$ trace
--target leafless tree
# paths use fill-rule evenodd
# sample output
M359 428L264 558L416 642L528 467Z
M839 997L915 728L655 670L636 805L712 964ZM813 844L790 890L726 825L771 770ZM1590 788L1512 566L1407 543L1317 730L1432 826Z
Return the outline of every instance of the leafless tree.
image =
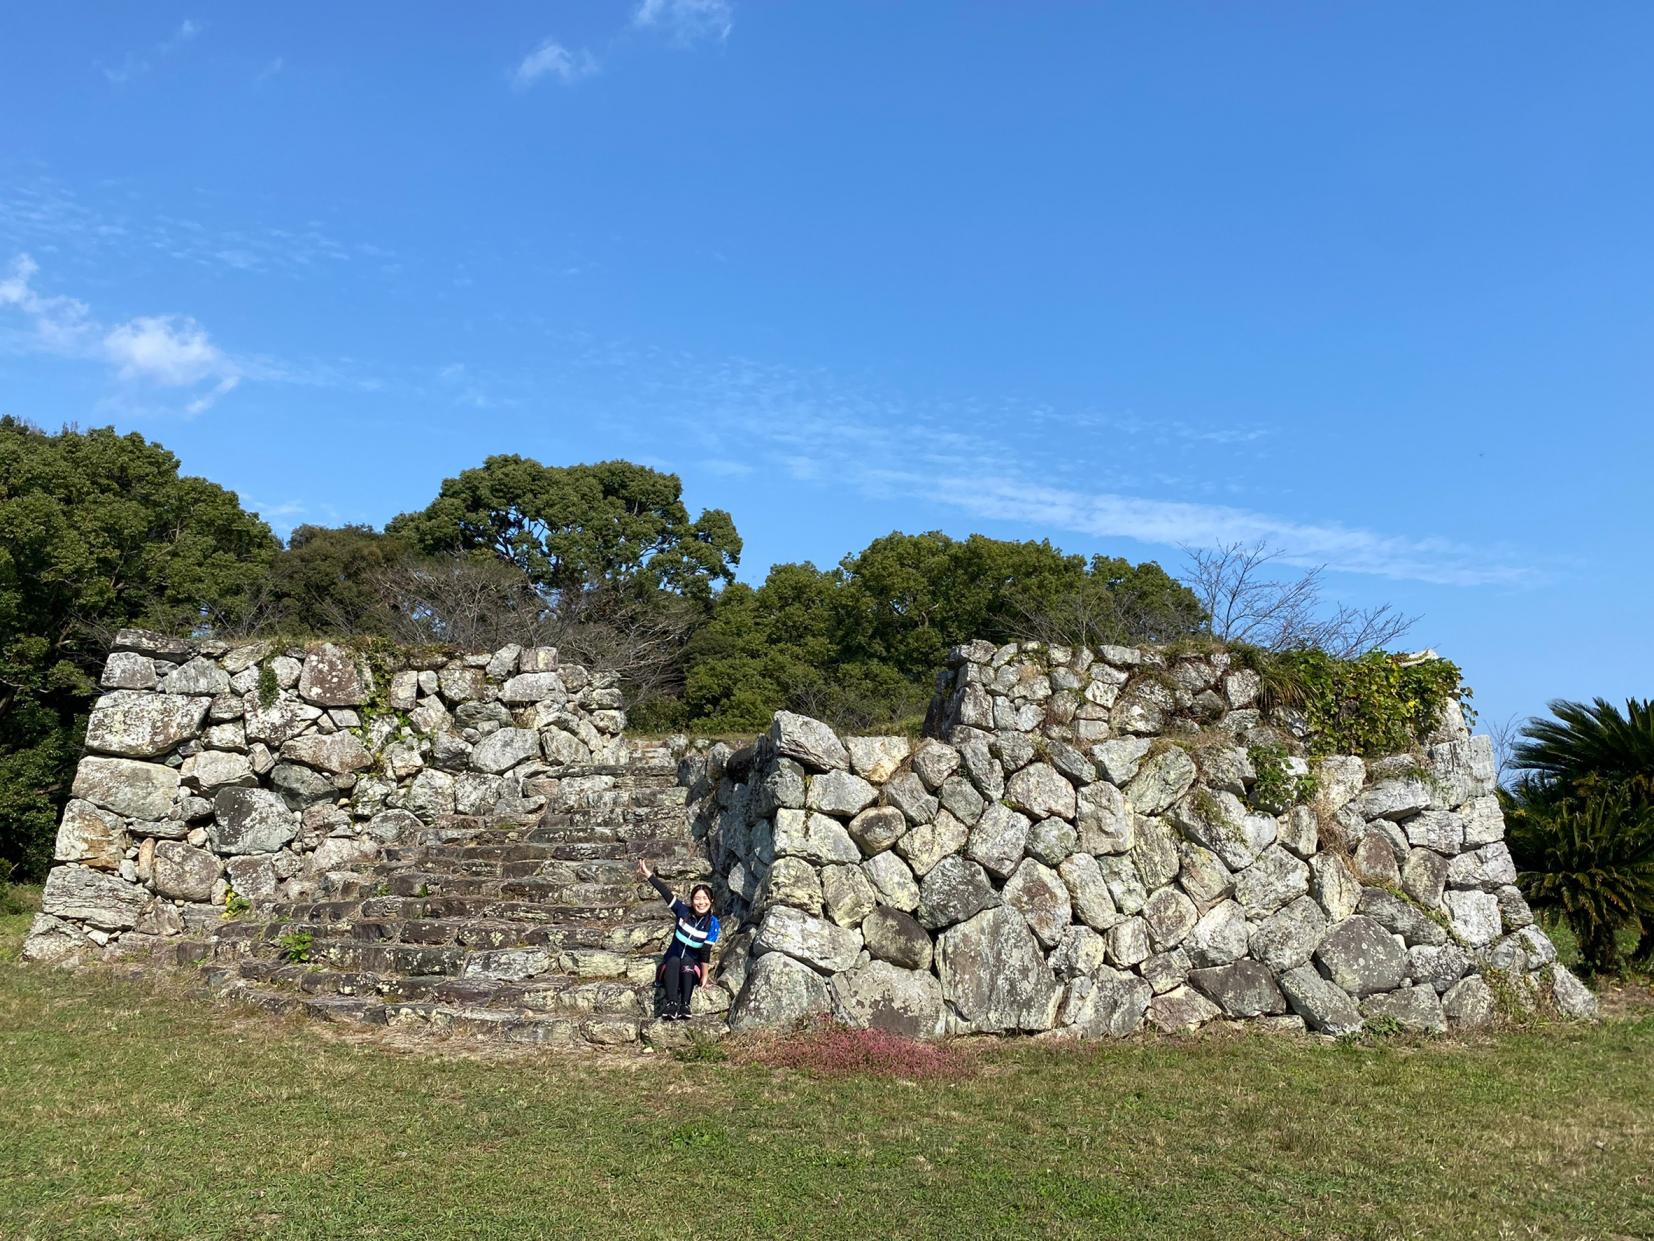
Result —
M1317 648L1344 659L1390 644L1410 630L1419 618L1403 614L1387 603L1365 609L1336 604L1326 611L1321 598L1321 566L1287 578L1272 575L1270 567L1283 559L1284 552L1261 541L1248 544L1237 542L1209 548L1183 546L1190 566L1183 579L1208 613L1211 634L1224 640L1248 643L1269 650Z
M1494 753L1496 781L1500 787L1507 787L1516 777L1518 770L1514 760L1514 747L1524 740L1521 730L1533 718L1514 713L1499 721L1480 721L1491 741Z

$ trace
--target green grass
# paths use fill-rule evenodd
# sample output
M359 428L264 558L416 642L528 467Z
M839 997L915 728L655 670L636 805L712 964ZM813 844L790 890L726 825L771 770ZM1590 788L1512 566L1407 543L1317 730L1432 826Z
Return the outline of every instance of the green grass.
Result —
M740 1063L532 1056L487 1060L429 1051L413 1054L342 1039L319 1027L253 1017L108 976L0 963L0 1238L508 1238L685 1235L696 1237L1588 1237L1654 1235L1654 1009L1598 1027L1556 1027L1456 1045L1398 1039L1342 1046L1265 1036L1133 1041L1074 1050L1024 1041L987 1051L967 1080L911 1083L872 1078L827 1079ZM0 942L13 948L27 917L0 920Z

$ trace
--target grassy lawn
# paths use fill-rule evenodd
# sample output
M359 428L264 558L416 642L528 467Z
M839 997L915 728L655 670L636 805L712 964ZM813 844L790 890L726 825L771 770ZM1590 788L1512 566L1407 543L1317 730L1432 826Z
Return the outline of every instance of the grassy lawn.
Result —
M530 1238L546 1236L936 1237L1041 1235L1087 1237L1654 1236L1654 1007L1600 1026L1517 1031L1467 1045L1423 1042L1335 1045L1263 1036L1139 1041L1074 1050L1025 1042L987 1050L965 1080L910 1082L865 1077L825 1078L750 1064L645 1059L475 1058L437 1047L413 1054L347 1040L320 1027L252 1017L93 972L76 975L0 963L0 1238ZM0 917L0 962L13 955L27 916Z

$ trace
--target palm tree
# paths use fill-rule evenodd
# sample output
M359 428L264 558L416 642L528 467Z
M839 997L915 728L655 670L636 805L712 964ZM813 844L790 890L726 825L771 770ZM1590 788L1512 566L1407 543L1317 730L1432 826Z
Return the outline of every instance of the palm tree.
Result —
M1623 927L1641 931L1634 955L1639 962L1654 962L1654 700L1627 699L1624 712L1598 697L1590 704L1558 699L1549 704L1553 719L1533 719L1520 730L1526 739L1513 749L1513 765L1524 773L1505 798L1512 825L1510 844L1532 902L1558 910L1579 937L1583 956L1594 969L1610 969L1619 961L1614 934Z
M1595 973L1614 972L1621 966L1617 938L1621 928L1642 926L1645 938L1654 921L1654 808L1631 806L1625 797L1602 794L1579 801L1542 799L1524 804L1520 785L1511 799L1516 804L1510 816L1508 842L1519 867L1520 885L1534 908L1555 911L1574 931L1584 964Z
M1527 740L1516 745L1513 754L1514 765L1563 794L1584 792L1587 786L1620 787L1639 803L1654 800L1654 700L1627 699L1625 714L1604 699L1596 698L1591 705L1565 700L1552 701L1549 706L1555 720L1534 719L1520 730Z

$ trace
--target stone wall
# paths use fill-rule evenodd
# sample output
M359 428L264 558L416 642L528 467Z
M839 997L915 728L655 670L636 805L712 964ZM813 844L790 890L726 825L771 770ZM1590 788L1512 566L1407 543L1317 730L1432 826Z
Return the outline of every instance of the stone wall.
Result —
M509 646L490 654L463 655L312 645L194 643L129 629L120 633L103 672L72 794L63 814L41 912L24 947L31 959L56 959L94 949L124 950L219 920L229 890L251 900L298 900L327 890L329 875L369 862L379 850L456 815L532 816L561 768L619 760L625 717L613 676L560 665L555 648Z
M1073 650L971 643L950 654L922 739L840 736L821 722L781 712L766 736L738 752L721 745L683 762L696 825L725 884L725 925L738 928L724 951L720 977L736 996L729 1019L736 1030L823 1013L912 1035L1015 1032L1121 1037L1143 1026L1182 1032L1222 1017L1345 1035L1371 1024L1432 1031L1485 1024L1503 1007L1549 1005L1572 1017L1595 1012L1592 995L1560 965L1514 882L1487 738L1471 736L1455 703L1416 752L1374 760L1340 754L1311 760L1301 719L1271 720L1259 706L1260 678L1220 653L1177 657L1140 649Z

